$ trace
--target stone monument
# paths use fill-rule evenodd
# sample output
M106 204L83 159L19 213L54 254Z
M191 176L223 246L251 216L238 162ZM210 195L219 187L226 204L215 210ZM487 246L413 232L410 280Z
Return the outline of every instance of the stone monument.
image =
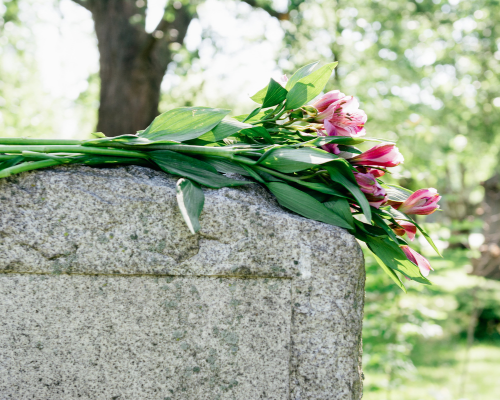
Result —
M261 399L284 400L358 400L362 397L361 342L365 272L362 252L354 237L345 230L297 216L280 208L272 196L256 184L234 189L205 190L206 199L199 233L191 236L176 205L175 177L153 170L136 166L102 169L79 166L65 166L17 175L0 181L0 399L64 399L254 400Z

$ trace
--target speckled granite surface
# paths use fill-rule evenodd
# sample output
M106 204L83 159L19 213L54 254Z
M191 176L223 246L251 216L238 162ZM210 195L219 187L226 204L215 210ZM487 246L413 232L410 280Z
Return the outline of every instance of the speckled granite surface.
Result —
M0 399L246 399L360 399L362 390L360 356L364 290L364 267L362 253L354 238L344 230L296 216L281 209L266 191L256 185L235 189L205 190L206 200L199 234L192 236L186 228L175 201L175 177L137 166L106 169L72 166L28 173L0 180L0 394Z

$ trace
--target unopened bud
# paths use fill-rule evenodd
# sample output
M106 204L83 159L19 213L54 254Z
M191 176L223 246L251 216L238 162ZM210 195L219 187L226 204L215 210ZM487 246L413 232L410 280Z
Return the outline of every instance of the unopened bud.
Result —
M318 114L318 110L315 107L308 105L301 107L303 111L307 113L309 116L314 117Z

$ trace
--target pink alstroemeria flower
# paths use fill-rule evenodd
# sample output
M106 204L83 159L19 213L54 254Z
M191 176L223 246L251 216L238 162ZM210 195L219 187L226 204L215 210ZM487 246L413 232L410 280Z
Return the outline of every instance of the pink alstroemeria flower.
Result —
M325 94L313 104L313 108L314 106L319 112L323 112L325 110L334 102L346 96L345 95L345 94L340 92L339 90L335 90L328 92Z
M420 271L424 277L428 276L430 271L433 270L428 260L420 254L412 249L406 245L402 245L401 248L407 257L409 261L413 262L417 266L419 267Z
M357 137L365 135L364 125L367 120L367 116L365 112L359 109L359 104L357 100L351 96L345 96L334 102L316 116L316 120L324 123L329 136L346 136Z
M412 223L407 221L397 221L399 225L399 226L392 224L391 227L395 233L399 236L404 236L405 232L406 233L410 241L413 241L415 237L417 230L416 226Z
M369 166L390 167L395 167L405 160L404 159L398 148L393 144L379 144L370 149L369 150L350 159L349 160L352 164L357 165Z
M386 192L380 185L376 179L372 174L368 173L354 173L355 177L358 184L361 190L365 195L370 205L378 209L386 200Z
M426 189L420 189L415 192L406 199L402 204L398 204L394 205L394 209L395 208L403 213L408 214L427 215L431 214L439 208L438 202L441 198L438 193L436 189L432 188Z

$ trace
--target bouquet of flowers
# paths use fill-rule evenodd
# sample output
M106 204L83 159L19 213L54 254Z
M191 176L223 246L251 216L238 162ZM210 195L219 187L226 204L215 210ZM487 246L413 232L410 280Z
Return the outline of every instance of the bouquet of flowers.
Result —
M346 229L367 245L380 265L401 288L406 290L399 276L425 284L431 284L426 277L432 268L425 258L410 248L403 236L412 242L418 230L438 253L436 247L429 236L410 216L432 214L438 207L439 195L435 189L421 189L414 192L399 186L384 183L382 179L389 168L397 166L404 160L394 143L365 137L366 113L360 109L356 99L334 90L320 96L337 63L331 63L318 68L316 62L301 68L287 80L284 76L281 83L271 79L268 85L251 98L260 105L249 114L227 118L231 110L203 107L189 107L173 109L160 115L144 130L136 134L108 138L101 133L94 134L95 140L58 140L15 138L0 138L0 178L23 172L62 164L75 163L89 165L135 164L158 168L181 178L177 181L177 198L179 207L189 229L194 235L200 228L199 218L204 204L203 187L218 188L260 183L271 192L282 206L302 216ZM376 143L371 149L362 152L355 146L365 142ZM233 179L228 173L236 173L249 178L245 180Z

